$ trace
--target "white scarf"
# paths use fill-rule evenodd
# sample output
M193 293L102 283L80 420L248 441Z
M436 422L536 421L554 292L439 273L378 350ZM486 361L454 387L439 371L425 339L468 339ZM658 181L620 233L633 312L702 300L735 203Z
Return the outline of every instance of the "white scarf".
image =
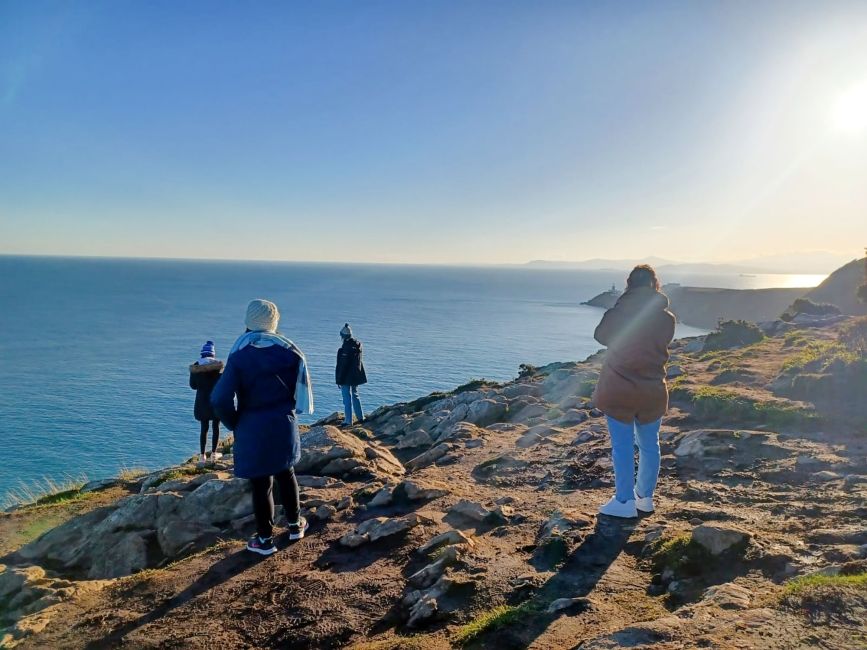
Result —
M276 332L258 331L250 331L240 336L233 345L229 355L249 345L258 348L265 348L278 345L296 354L300 359L300 365L295 389L296 411L308 414L313 414L314 406L312 386L305 357L299 348L289 339Z

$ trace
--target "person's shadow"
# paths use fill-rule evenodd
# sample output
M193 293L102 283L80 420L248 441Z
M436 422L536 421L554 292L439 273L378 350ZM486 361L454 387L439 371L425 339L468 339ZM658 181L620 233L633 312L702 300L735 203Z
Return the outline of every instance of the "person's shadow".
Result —
M594 529L567 559L558 572L520 606L526 611L514 624L508 625L486 637L472 647L495 647L501 650L527 647L543 634L555 619L569 612L579 611L584 606L579 602L574 607L555 612L548 612L548 606L559 598L580 598L589 595L617 557L623 550L638 523L637 519L626 520L600 515Z
M266 557L248 552L241 548L236 552L213 564L207 571L181 592L159 606L135 620L124 624L101 639L90 642L86 647L89 650L114 646L122 643L125 637L134 631L165 616L177 608L216 586L233 578L266 558Z

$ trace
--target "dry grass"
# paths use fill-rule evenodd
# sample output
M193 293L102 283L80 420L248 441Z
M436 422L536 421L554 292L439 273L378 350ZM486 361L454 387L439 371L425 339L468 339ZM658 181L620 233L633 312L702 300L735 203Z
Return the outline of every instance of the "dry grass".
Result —
M44 478L28 484L22 483L17 487L11 489L3 502L3 508L46 506L59 504L81 499L87 498L88 494L83 494L79 492L87 480L83 475L78 477L68 476L62 479Z

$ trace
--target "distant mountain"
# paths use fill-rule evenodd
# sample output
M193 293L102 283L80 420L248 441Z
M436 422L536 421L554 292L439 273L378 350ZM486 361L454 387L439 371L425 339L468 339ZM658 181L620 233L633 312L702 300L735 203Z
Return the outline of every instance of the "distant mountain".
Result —
M579 261L568 261L534 260L526 263L526 266L542 268L592 270L630 270L638 264L648 264L660 268L666 266L679 264L677 262L657 257L649 257L642 259L609 259L597 258Z
M821 274L830 273L851 260L850 256L824 251L803 252L771 255L724 263L681 262L657 257L649 257L642 259L609 259L599 258L577 261L564 261L534 260L525 265L537 268L589 270L608 270L627 271L639 264L650 264L662 272L667 271L708 274L768 273L791 274Z
M818 286L807 293L806 297L815 302L834 304L846 314L867 314L867 305L859 301L857 294L857 289L864 281L865 258L852 261L833 272Z

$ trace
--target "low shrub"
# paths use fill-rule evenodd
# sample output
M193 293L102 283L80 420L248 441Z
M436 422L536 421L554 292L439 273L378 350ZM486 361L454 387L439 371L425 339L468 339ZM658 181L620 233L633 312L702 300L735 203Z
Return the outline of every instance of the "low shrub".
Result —
M704 386L686 393L686 397L692 402L697 416L704 418L726 420L734 422L755 423L763 423L775 427L810 424L816 420L816 415L813 411L785 401L773 400L758 400L729 389L710 386ZM678 393L672 397L682 398L685 396Z
M839 362L847 364L857 361L859 356L852 352L844 345L836 341L812 341L804 346L795 354L785 360L782 367L782 372L787 372L807 370L821 372L826 370L832 363Z
M653 567L656 572L661 572L668 567L681 575L698 575L708 568L708 564L712 559L710 553L693 539L691 533L683 533L675 537L658 539L651 548L650 555Z
M793 303L781 316L781 320L790 321L800 314L813 315L836 315L841 313L841 310L835 305L828 303L816 303L807 298L798 298Z
M867 316L853 319L846 323L841 330L839 340L849 350L863 358L867 355Z
M760 341L764 338L764 334L755 323L743 320L729 320L719 322L716 330L706 336L702 352L722 350L749 345Z

